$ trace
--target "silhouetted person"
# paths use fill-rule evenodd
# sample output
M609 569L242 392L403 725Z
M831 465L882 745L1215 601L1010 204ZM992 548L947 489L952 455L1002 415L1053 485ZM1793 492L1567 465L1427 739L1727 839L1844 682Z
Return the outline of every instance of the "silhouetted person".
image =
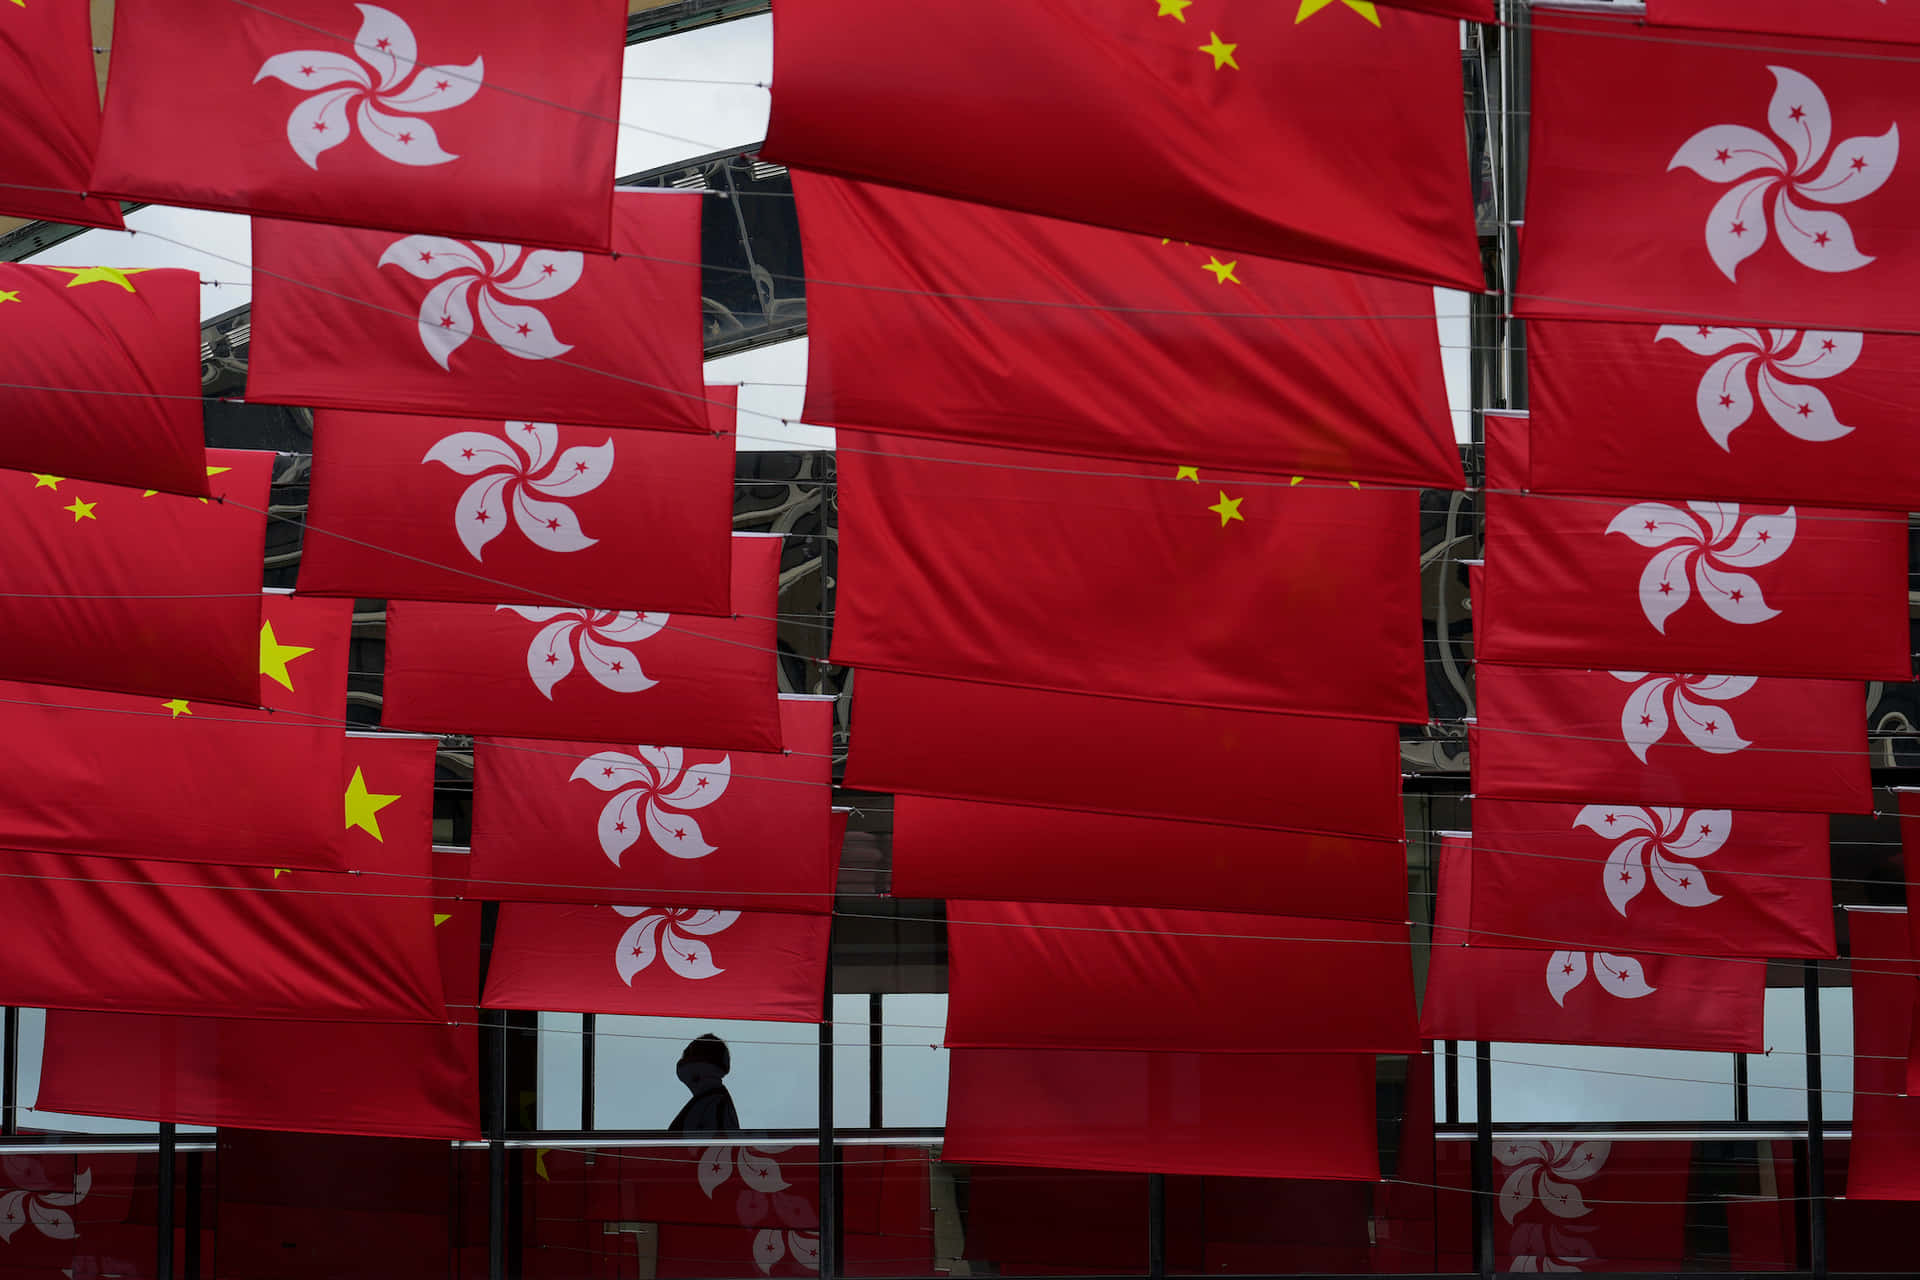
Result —
M676 1066L676 1075L693 1095L674 1118L669 1127L670 1133L706 1137L734 1135L741 1127L730 1093L722 1082L730 1070L730 1053L724 1041L709 1032L689 1042Z

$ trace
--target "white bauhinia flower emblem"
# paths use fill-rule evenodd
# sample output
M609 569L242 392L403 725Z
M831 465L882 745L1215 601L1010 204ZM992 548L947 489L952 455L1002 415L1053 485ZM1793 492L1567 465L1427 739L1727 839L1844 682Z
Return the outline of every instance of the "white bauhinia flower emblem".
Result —
M574 512L560 500L577 497L598 488L610 475L615 452L611 437L600 446L575 446L556 457L558 434L555 423L505 422L503 438L476 431L456 432L436 441L421 461L441 463L462 476L479 476L460 496L455 509L456 530L465 548L479 561L485 545L505 531L508 513L529 541L548 551L574 552L594 545L598 540L585 535Z
M641 692L657 684L644 674L634 653L624 646L645 640L663 629L672 615L662 613L520 606L497 606L498 611L512 612L526 620L544 624L531 641L527 658L529 675L543 694L551 700L553 687L573 671L577 661L601 686L616 692Z
M1640 575L1639 596L1646 618L1663 635L1666 620L1690 600L1689 571L1703 601L1724 620L1738 624L1758 624L1780 614L1767 605L1757 581L1737 570L1761 566L1778 559L1791 546L1798 522L1795 507L1781 513L1754 515L1741 522L1739 504L1689 501L1685 510L1660 502L1642 502L1625 509L1615 516L1604 532L1623 534L1642 547L1659 550Z
M1663 741L1670 727L1676 724L1692 746L1711 754L1732 754L1753 744L1738 735L1727 707L1707 704L1729 701L1751 691L1759 681L1753 676L1692 675L1652 675L1646 672L1609 672L1616 679L1635 685L1622 708L1621 725L1623 740L1636 757L1645 765L1649 748Z
M1604 887L1611 904L1624 917L1628 903L1651 882L1668 899L1681 907L1699 907L1721 900L1709 888L1700 868L1689 863L1711 856L1723 846L1730 832L1730 810L1687 810L1677 807L1588 806L1582 808L1572 824L1617 841L1604 870Z
M74 1178L70 1189L58 1190L40 1160L25 1156L7 1156L0 1160L0 1169L14 1186L0 1195L0 1241L10 1242L17 1231L30 1223L42 1235L55 1239L76 1239L78 1232L72 1216L67 1210L84 1201L91 1189L91 1168L81 1170Z
M1775 137L1741 125L1718 124L1695 133L1673 154L1668 169L1686 167L1712 182L1736 184L1717 201L1708 217L1705 234L1709 255L1730 281L1741 263L1764 247L1768 226L1767 196L1772 193L1771 220L1784 249L1805 267L1828 273L1853 271L1874 260L1857 249L1850 224L1837 211L1803 208L1794 197L1826 205L1848 204L1876 192L1892 174L1898 155L1897 123L1877 137L1854 137L1839 143L1816 176L1814 169L1827 156L1832 126L1830 109L1822 91L1809 77L1788 67L1769 66L1777 85L1767 111L1767 124Z
M636 756L614 751L597 752L579 764L569 780L585 780L602 792L615 792L600 812L597 835L604 852L617 867L622 853L636 842L642 823L656 845L671 856L687 859L701 858L716 851L705 839L697 822L685 812L705 807L720 798L730 782L730 756L723 756L718 762L686 767L682 748L637 746Z
M431 125L415 116L456 107L472 99L483 84L484 58L463 66L417 66L415 37L407 23L387 8L357 3L363 23L353 45L354 56L328 51L298 50L269 57L255 76L254 84L271 77L302 90L318 90L295 106L286 125L289 143L302 161L315 170L320 154L349 140L356 121L363 140L383 157L408 166L442 165L459 157L442 149ZM350 122L349 110L357 103L357 111Z
M1702 326L1662 325L1655 340L1674 340L1696 355L1719 357L1704 371L1696 393L1696 409L1702 425L1717 444L1728 451L1730 434L1750 419L1756 398L1776 424L1795 438L1811 442L1828 442L1850 433L1854 428L1840 423L1825 393L1800 381L1829 379L1851 368L1863 349L1863 336L1857 332L1772 330Z
M791 1149L786 1146L739 1147L718 1145L704 1151L697 1171L701 1188L709 1199L737 1170L744 1185L735 1204L742 1225L758 1225L771 1219L783 1225L758 1227L751 1245L756 1267L764 1274L789 1253L803 1269L818 1271L820 1242L816 1231L797 1229L818 1221L814 1207L800 1196L784 1194L790 1186L773 1155Z
M1642 964L1634 958L1594 952L1590 968L1602 990L1617 998L1636 999L1652 994L1655 990L1646 981ZM1584 982L1590 971L1588 953L1580 951L1556 951L1549 957L1545 976L1549 992L1556 1004L1564 1007L1565 995Z
M411 235L394 242L380 255L379 266L398 266L418 279L437 281L421 300L417 326L425 351L444 369L450 369L450 355L473 336L475 297L482 327L495 344L511 355L530 360L553 359L573 348L559 341L543 312L524 304L559 297L580 280L585 267L582 253L544 249L526 250L516 245L483 241L468 242L437 236Z
M1498 1162L1512 1168L1498 1193L1501 1212L1509 1224L1529 1205L1536 1201L1552 1215L1563 1219L1580 1218L1590 1212L1576 1184L1590 1179L1603 1167L1612 1147L1609 1141L1573 1142L1550 1140L1506 1140L1494 1145Z
M1582 1264L1594 1261L1598 1257L1594 1246L1584 1237L1596 1228L1592 1226L1566 1226L1556 1223L1529 1222L1516 1227L1509 1244L1513 1255L1506 1270L1516 1273L1579 1273Z
M697 908L614 907L618 914L635 919L620 939L616 953L616 968L625 984L631 985L634 976L663 957L669 970L681 977L693 980L709 979L725 971L714 964L711 947L702 938L718 934L737 922L741 912Z

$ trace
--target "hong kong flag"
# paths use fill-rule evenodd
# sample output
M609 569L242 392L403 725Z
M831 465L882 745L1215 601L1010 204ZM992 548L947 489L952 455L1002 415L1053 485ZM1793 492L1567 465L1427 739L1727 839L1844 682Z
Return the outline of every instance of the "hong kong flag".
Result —
M776 658L777 579L782 542L778 537L735 535L732 551L733 618L711 618L594 608L506 606L389 601L382 723L401 729L598 742L648 741L727 750L776 751L781 747Z
M1651 24L1714 28L1830 39L1843 39L1893 43L1920 43L1920 16L1880 0L1828 0L1812 9L1794 0L1649 0L1645 19Z
M701 369L699 198L687 193L627 192L614 200L614 258L435 235L411 235L256 219L252 222L255 266L248 398L268 403L693 431L711 432Z
M471 875L485 897L505 900L645 904L823 912L831 910L840 850L830 842L832 698L782 696L779 709L784 752L687 751L677 746L618 746L482 739L476 745Z
M128 198L168 204L605 251L617 128L625 8L618 0L585 0L548 13L506 0L417 0L394 9L329 0L277 0L273 8L241 6L214 19L193 0L159 0L115 13L113 72L92 189ZM205 153L192 142L215 131L229 144Z
M1051 455L843 431L840 435L841 584L832 653L841 664L1181 704L1405 721L1426 719L1417 555L1417 492L1259 479L1201 468L1087 463L1065 468Z
M1214 247L1477 291L1485 284L1473 234L1459 111L1459 27L1432 17L1343 4L1271 5L1255 0L1203 0L1116 15L1103 0L1071 0L1045 5L937 0L902 8L876 0L803 0L786 5L775 33L773 113L763 154L789 165ZM981 97L979 70L987 65L1004 83L1033 87L1023 95ZM1243 158L1260 152L1286 157L1280 164L1248 167Z
M1597 319L1911 331L1920 325L1920 240L1910 233L1920 213L1920 167L1900 161L1899 136L1920 124L1909 64L1878 46L1774 37L1762 42L1691 29L1652 39L1631 19L1547 13L1533 25L1533 84L1527 214L1516 308L1527 316Z
M1634 955L1582 950L1467 945L1474 863L1469 837L1455 836L1442 839L1433 948L1421 1016L1422 1038L1626 1046L1722 1052L1761 1052L1764 1048L1765 962L1676 955Z
M1899 1096L1908 1092L1909 1028L1920 1005L1920 966L1915 966L1905 914L1881 909L1849 907L1846 915L1852 959L1854 1082L1854 1122L1845 1194L1850 1198L1881 1200L1920 1200L1920 1097Z
M821 915L694 908L507 903L500 908L483 1001L484 1007L775 1021L819 1021L823 1005L830 918Z
M857 674L846 786L888 792L1312 832L1344 833L1399 841L1404 833L1397 727L1382 722L1293 716L1101 698L868 670ZM996 749L996 745L1019 742L1019 750Z
M794 173L806 260L817 285L810 297L806 419L976 443L1286 474L1328 475L1453 488L1463 483L1431 321L1431 292L1418 286L1235 254L862 183Z
M1828 860L1828 822L1824 815L1610 804L1552 804L1481 799L1474 806L1471 942L1496 946L1563 946L1639 955L1660 951L1721 956L1832 956L1834 952Z
M320 410L315 416L314 462L298 583L302 591L364 598L648 607L679 613L728 614L734 470L733 405L737 388L707 388L716 422L712 434L612 430L531 421L481 425L469 420Z
M86 195L100 132L100 111L89 6L67 3L21 4L0 15L0 80L18 89L12 101L13 125L0 140L0 212L25 218L110 228L123 226L119 202Z
M0 594L8 597L8 625L0 639L0 678L171 698L186 698L254 705L259 687L257 652L261 623L260 589L271 454L212 449L205 457L215 501L72 480L55 474L0 471Z
M1717 498L1776 503L1815 502L1907 510L1920 492L1920 453L1900 409L1919 390L1920 339L1842 331L1544 321L1529 324L1531 487L1538 491L1685 499L1709 492Z

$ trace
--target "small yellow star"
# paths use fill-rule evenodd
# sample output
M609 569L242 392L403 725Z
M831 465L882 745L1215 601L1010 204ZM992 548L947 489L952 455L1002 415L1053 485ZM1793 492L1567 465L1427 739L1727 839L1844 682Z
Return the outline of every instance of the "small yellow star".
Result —
M270 678L290 691L295 690L288 671L288 662L312 652L312 648L280 644L277 640L270 621L264 621L260 636L260 674Z
M432 913L433 926L437 928L452 918L450 913Z
M72 514L76 523L83 519L96 519L94 512L97 501L93 503L86 502L76 497L73 503L63 509Z
M1190 6L1193 0L1157 0L1158 8L1157 17L1166 17L1170 16L1183 23L1185 22L1184 10Z
M0 303L13 302L20 302L20 297L19 291L6 291L0 290Z
M1340 0L1345 6L1376 27L1381 26L1375 3L1370 0ZM1301 0L1295 21L1296 25L1331 5L1335 0Z
M1198 483L1199 476L1197 466L1182 466L1177 468L1175 480L1188 480Z
M39 473L30 473L35 481L35 489L43 487L58 491L58 485L66 479L65 477Z
M1208 44L1198 47L1200 51L1213 57L1216 71L1228 67L1238 70L1238 65L1233 56L1238 44L1223 42L1216 32L1210 31L1210 40Z
M1241 284L1234 272L1237 265L1237 260L1232 260L1222 263L1215 255L1210 255L1210 262L1203 265L1202 269L1215 274L1217 284L1233 283L1237 285Z
M1230 498L1221 490L1218 503L1208 509L1219 515L1222 529L1232 521L1245 521L1239 510L1244 498Z
M272 879L276 880L283 875L292 875L291 869L281 868L274 868L272 872Z
M361 769L357 766L344 794L345 829L360 828L378 841L385 842L376 818L377 813L400 798L399 794L385 794L371 793L368 789Z
M162 703L163 707L171 712L171 719L176 719L183 715L191 716L192 712L188 701L183 699L176 699Z
M207 466L206 473L209 477L226 472L233 468L221 466ZM159 491L150 489L143 492L142 498L156 496ZM208 498L200 498L196 500L205 506L208 502Z
M128 277L146 270L133 268L125 269L98 266L83 268L53 268L74 276L66 288L72 288L95 282L115 284L130 293L136 292L135 287Z

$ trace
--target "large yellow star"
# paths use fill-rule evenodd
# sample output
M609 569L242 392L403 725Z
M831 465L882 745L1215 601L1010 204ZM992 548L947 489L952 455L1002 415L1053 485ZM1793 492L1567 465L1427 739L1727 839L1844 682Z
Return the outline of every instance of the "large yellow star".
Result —
M35 489L44 487L58 491L58 485L64 481L65 477L39 473L30 473L35 482Z
M0 290L0 303L13 302L20 302L20 297L19 291L6 291Z
M1244 498L1230 498L1220 490L1218 503L1208 509L1219 515L1222 529L1232 521L1245 521L1239 510Z
M1176 480L1188 480L1198 483L1199 478L1197 466L1179 466L1176 472Z
M163 707L171 713L170 719L176 719L183 715L191 716L192 712L188 701L183 699L176 699L162 703Z
M278 642L270 621L263 621L260 637L260 674L270 678L290 691L295 688L287 667L290 661L313 651L311 647L285 645Z
M401 795L371 793L367 788L361 768L357 766L345 792L344 799L345 829L360 828L378 841L385 842L376 818L377 813L399 799Z
M1376 27L1381 25L1375 4L1369 0L1339 0L1347 7ZM1333 4L1335 0L1301 0L1295 21L1296 25Z
M128 277L148 269L125 269L97 266L84 268L53 268L74 276L66 288L71 288L96 282L115 284L130 293L136 292L135 287Z
M1202 269L1214 273L1217 284L1233 283L1237 285L1241 284L1234 272L1237 265L1237 260L1231 260L1223 263L1215 255L1210 255L1210 262L1202 265Z
M62 509L72 514L76 524L83 519L93 520L98 518L94 515L94 509L98 501L92 503L86 502L76 497L72 504Z
M1210 40L1208 44L1199 47L1199 51L1213 56L1216 72L1224 67L1239 68L1233 56L1238 47L1236 43L1223 42L1216 32L1210 31Z
M1157 17L1166 17L1170 16L1183 23L1185 22L1184 10L1190 6L1193 0L1157 0L1158 8Z

